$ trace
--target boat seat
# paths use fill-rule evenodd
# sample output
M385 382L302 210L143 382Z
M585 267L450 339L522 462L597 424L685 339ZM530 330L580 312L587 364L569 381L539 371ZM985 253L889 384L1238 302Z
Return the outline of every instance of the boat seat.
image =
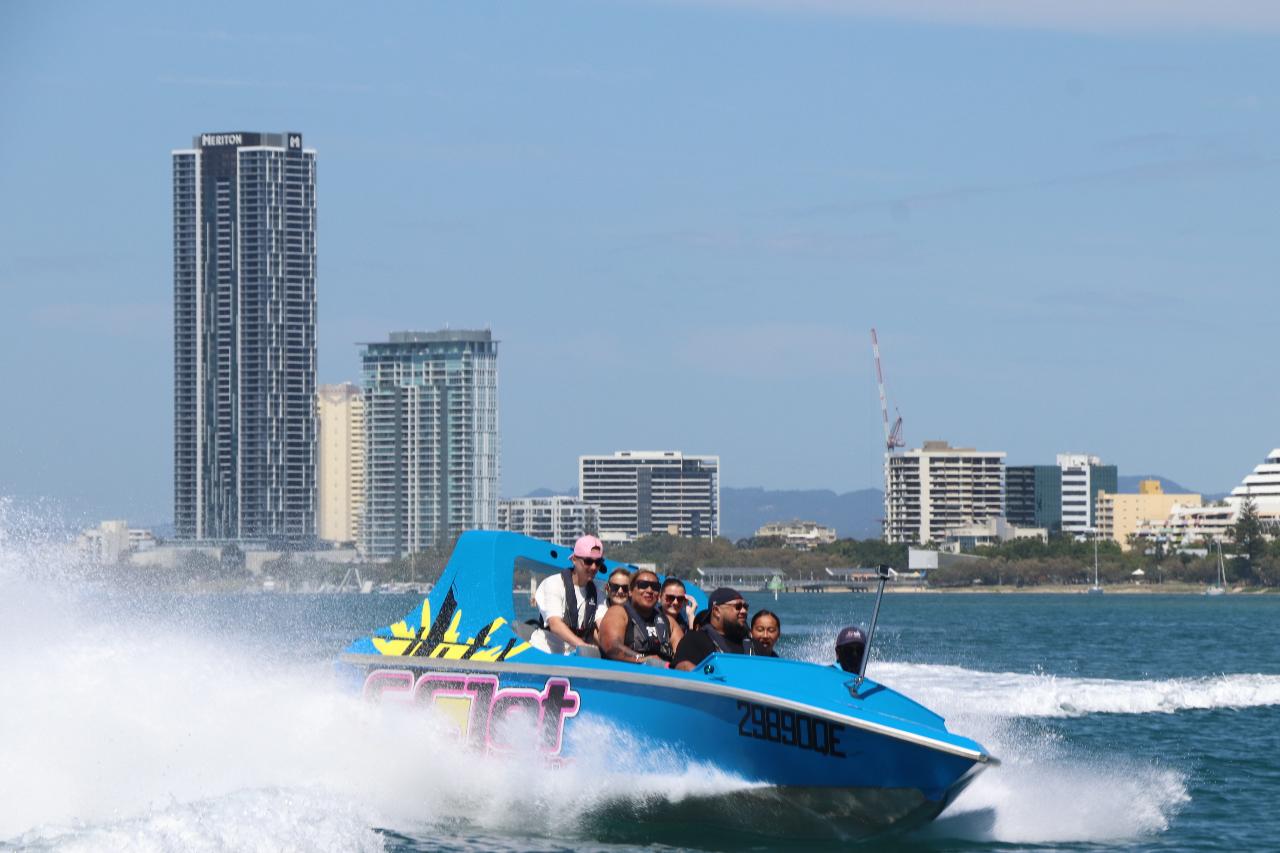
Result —
M599 648L593 645L588 644L576 648L576 655L580 657L593 658L601 658L601 654Z
M534 625L530 625L524 622L514 622L511 627L521 639L527 642L531 640L535 632L539 629Z

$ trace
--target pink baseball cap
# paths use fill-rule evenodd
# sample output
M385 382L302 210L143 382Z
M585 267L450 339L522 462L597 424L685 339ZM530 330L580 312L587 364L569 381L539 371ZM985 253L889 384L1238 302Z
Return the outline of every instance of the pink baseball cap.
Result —
M573 552L573 556L584 558L603 558L603 546L601 541L597 537L590 535L585 535L576 540Z

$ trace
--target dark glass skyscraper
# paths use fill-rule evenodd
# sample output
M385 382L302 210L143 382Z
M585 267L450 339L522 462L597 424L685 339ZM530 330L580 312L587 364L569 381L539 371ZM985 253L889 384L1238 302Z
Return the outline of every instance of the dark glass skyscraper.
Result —
M1020 527L1041 527L1052 533L1060 533L1062 528L1062 500L1061 469L1055 465L1034 465L1030 466L1007 466L1006 471L1006 497L1005 514L1008 522Z
M174 255L174 518L177 538L203 540L256 540L279 544L304 544L315 538L315 506L316 244L315 151L303 148L301 134L236 132L197 135L191 148L173 151Z

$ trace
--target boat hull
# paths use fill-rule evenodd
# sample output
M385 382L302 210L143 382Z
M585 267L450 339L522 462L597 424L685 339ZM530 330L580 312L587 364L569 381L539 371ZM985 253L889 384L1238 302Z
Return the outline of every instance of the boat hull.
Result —
M844 714L734 684L733 661L713 663L692 674L644 667L595 663L591 666L496 663L346 655L366 699L441 711L465 743L492 751L528 751L530 742L551 761L572 761L602 743L602 726L620 729L638 748L630 758L641 772L668 773L696 762L741 779L745 787L711 798L696 798L700 822L723 820L726 827L742 829L747 813L758 834L781 837L852 838L894 827L918 825L935 817L986 762L986 755L859 719L851 702Z

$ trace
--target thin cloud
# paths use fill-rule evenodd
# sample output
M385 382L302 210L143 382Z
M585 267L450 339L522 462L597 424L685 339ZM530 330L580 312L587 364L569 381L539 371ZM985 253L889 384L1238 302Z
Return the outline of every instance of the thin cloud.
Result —
M971 184L881 199L872 199L844 204L817 205L797 212L801 215L845 215L876 210L887 210L897 219L907 218L916 210L969 201L997 195L1031 190L1093 185L1140 185L1260 171L1274 166L1280 161L1280 157L1252 155L1223 155L1225 156L1175 159L1019 182L996 182Z
M781 0L679 0L718 7L751 9L782 13L799 13L879 18L942 25L1057 30L1093 33L1145 33L1202 31L1206 29L1247 33L1280 31L1280 4L1270 0L1218 0L1212 3L1201 0L983 0Z
M171 329L170 307L166 304L152 303L103 305L86 303L60 303L36 307L29 313L29 320L34 327L53 332L72 333L79 335L130 338L167 338Z
M329 84L302 83L284 80L267 80L247 78L162 75L156 78L157 82L166 85L207 88L310 91L339 94L364 94L374 91L374 86L356 83Z
M849 372L849 353L863 344L847 326L793 323L766 323L703 328L672 347L673 354L683 368L694 373L778 380L797 375L847 376Z
M264 32L232 31L215 28L200 30L181 30L161 28L146 28L139 33L144 37L167 42L204 41L255 46L318 46L323 43L321 38L314 34L303 32Z

